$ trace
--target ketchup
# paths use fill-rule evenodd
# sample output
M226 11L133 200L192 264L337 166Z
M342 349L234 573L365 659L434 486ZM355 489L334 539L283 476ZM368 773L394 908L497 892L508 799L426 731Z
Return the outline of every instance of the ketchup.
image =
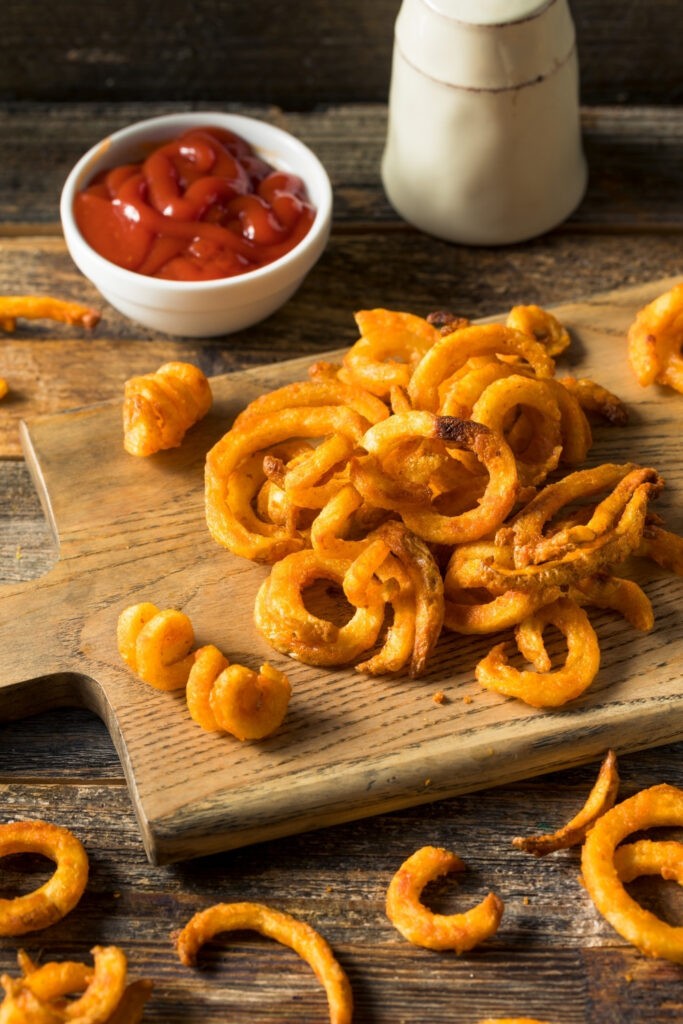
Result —
M99 173L75 198L74 213L80 232L93 249L108 260L128 270L155 277L187 281L216 279L239 275L271 263L291 250L308 233L316 213L301 179L293 174L277 170L257 155L249 143L231 131L216 127L189 129L178 138L155 149L141 162L122 165Z

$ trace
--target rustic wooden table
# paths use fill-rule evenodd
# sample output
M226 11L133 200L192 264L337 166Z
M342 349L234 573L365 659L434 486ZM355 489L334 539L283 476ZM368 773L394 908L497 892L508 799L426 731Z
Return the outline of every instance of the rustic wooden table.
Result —
M91 858L91 881L77 912L44 932L26 936L20 944L45 958L85 958L94 944L119 943L129 955L131 975L152 977L156 986L144 1017L151 1022L326 1021L325 995L306 966L291 952L245 933L208 950L201 972L180 967L168 936L196 910L221 899L267 902L305 919L326 935L351 979L359 1024L474 1022L487 1016L531 1015L559 1024L626 1024L683 1020L683 968L646 958L621 940L598 914L578 880L578 853L570 850L538 862L510 848L509 837L565 822L577 811L595 776L595 764L508 786L164 868L148 865L119 762L103 723L86 711L63 709L20 722L0 722L0 820L39 816L70 827L83 839ZM275 108L239 108L288 127L315 149L331 173L337 206L329 249L295 298L267 323L233 337L201 341L173 339L138 328L106 306L72 265L62 241L57 214L59 187L76 157L110 129L173 108L173 104L4 104L0 109L0 293L52 293L101 305L104 318L92 337L44 322L25 323L0 341L0 371L12 388L0 407L0 582L26 581L46 571L57 556L19 448L18 420L119 396L124 379L174 357L197 361L208 375L338 348L354 340L353 310L378 305L421 313L445 306L472 318L497 313L520 301L550 304L629 284L682 273L683 110L674 108L587 107L582 120L592 177L586 199L569 222L541 239L503 249L473 249L447 245L415 232L396 217L382 193L378 171L386 115L383 105L330 106L304 114L286 114ZM426 843L454 848L472 868L460 885L435 888L432 904L445 911L479 899L489 887L506 898L506 913L496 938L461 958L412 948L394 930L384 915L384 895L391 876L407 854ZM661 781L683 786L682 743L621 758L622 796ZM47 877L49 866L38 858L14 858L0 864L0 895L28 889ZM643 900L677 924L683 923L683 899L673 884L651 880L636 887ZM0 969L14 973L17 941L0 938Z

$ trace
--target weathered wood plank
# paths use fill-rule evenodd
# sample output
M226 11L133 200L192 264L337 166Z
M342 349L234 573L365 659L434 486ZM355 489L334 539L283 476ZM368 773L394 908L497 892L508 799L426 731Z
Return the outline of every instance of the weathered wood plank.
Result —
M200 109L234 110L268 120L294 133L315 150L328 170L335 192L335 223L359 231L371 224L402 224L385 197L380 178L380 161L385 138L386 110L384 104L332 105L304 114L256 104L252 101L246 105L210 102L151 102L141 103L5 104L0 111L0 146L4 155L0 170L0 229L4 234L21 232L26 224L57 232L59 192L69 170L81 154L109 133L142 118L179 110ZM683 114L680 108L584 108L583 127L590 174L587 196L568 223L593 227L664 226L683 227L683 216L679 200L683 179Z
M369 690L349 667L321 672L275 654L253 627L253 604L264 570L217 549L205 527L202 501L204 456L248 398L279 383L304 377L307 359L213 379L214 408L177 451L143 463L122 451L120 403L106 403L29 424L30 461L59 532L62 555L53 572L33 585L0 591L0 692L4 717L14 718L66 702L82 703L105 714L117 747L122 750L149 857L164 860L195 856L309 828L312 821L332 823L503 782L588 759L609 743L628 751L682 737L677 663L681 652L680 579L644 570L642 578L653 603L656 628L644 638L612 616L594 616L601 647L601 669L594 686L559 716L493 697L473 684L473 667L491 645L484 640L443 635L420 685L400 677L375 679ZM123 667L115 642L115 622L122 608L139 599L188 611L200 643L213 642L233 660L277 665L290 676L295 696L285 727L268 742L253 748L200 732L170 695L152 694ZM574 333L573 372L608 382L633 409L633 423L624 432L597 428L591 460L617 462L627 457L660 470L668 485L656 506L671 529L680 530L680 467L674 454L681 413L675 396L643 392L633 379L619 347L635 311L669 283L659 282L561 307L557 313ZM171 786L163 763L163 752L172 743L183 775ZM447 704L438 708L430 698L438 688L447 692Z
M596 764L508 787L378 817L370 823L349 824L172 867L151 869L144 856L124 787L102 784L109 767L93 759L90 785L50 781L89 759L89 740L106 749L107 734L94 720L73 720L83 731L82 746L67 724L64 744L57 750L46 726L63 728L67 711L27 729L26 725L0 726L0 740L14 727L20 738L10 753L0 742L0 792L4 818L39 815L74 828L90 853L91 875L85 896L69 917L46 931L22 937L21 946L44 959L87 958L93 944L116 942L128 953L131 975L152 977L157 984L144 1020L174 1024L194 1020L217 1024L228 1018L274 1024L285 1016L302 1023L326 1020L325 997L309 969L287 950L245 932L206 946L202 972L180 968L168 936L197 910L219 900L254 900L282 908L308 921L328 938L351 979L359 1024L392 1024L405 1020L444 1024L472 1024L484 1014L534 1013L557 1024L678 1022L683 1001L683 969L667 962L647 960L623 942L597 913L578 881L577 851L564 851L540 862L511 848L511 836L568 820L580 806L595 776ZM463 958L410 947L394 930L384 915L384 895L392 874L410 851L425 843L448 846L460 853L469 868L456 884L448 879L430 890L429 905L445 913L467 908L492 888L506 901L503 921L496 937ZM622 797L660 780L683 786L683 744L621 758ZM44 864L29 858L15 858L3 866L3 894L27 887L26 869L33 886L45 878ZM0 970L16 973L14 939L0 939ZM659 882L652 907L671 914L671 887ZM41 770L35 764L39 752L52 761ZM45 781L25 777L37 771Z
M449 308L471 317L493 315L521 301L548 305L681 271L680 240L676 235L663 234L649 237L646 246L638 233L592 237L574 233L554 233L529 244L509 249L475 250L439 242L414 231L396 233L378 230L356 234L335 231L324 255L293 299L268 321L233 336L203 341L170 339L128 321L100 299L95 289L79 274L58 237L0 238L0 291L51 293L97 305L104 317L93 333L46 322L19 322L15 334L6 336L0 345L0 376L7 378L12 392L0 403L0 455L19 457L18 420L117 397L127 377L155 369L168 358L184 358L198 363L208 375L214 375L302 355L319 355L352 343L356 336L353 312L360 308L382 307L404 309L423 315L434 309Z
M129 0L110 5L71 0L53 6L42 0L6 0L0 50L0 99L73 101L89 98L105 101L128 101L143 96L151 100L224 100L273 103L307 111L322 103L385 101L389 82L394 21L401 0L347 0L332 4L322 0L289 3L285 12L243 0L197 0L190 6L180 0L148 0L141 19L139 5ZM572 0L571 7L576 25L584 99L590 103L675 103L681 101L680 63L676 41L681 12L675 0L632 0L626 5L615 0Z

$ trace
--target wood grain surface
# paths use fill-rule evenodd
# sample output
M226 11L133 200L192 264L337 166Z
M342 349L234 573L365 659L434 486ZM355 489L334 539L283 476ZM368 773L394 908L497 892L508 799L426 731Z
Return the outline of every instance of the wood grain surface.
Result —
M41 580L0 589L0 714L14 718L68 702L95 710L107 723L124 765L148 854L153 861L183 859L498 784L589 760L610 745L624 752L683 738L681 580L662 572L636 568L654 604L657 628L640 636L615 615L596 616L602 652L600 675L585 696L558 712L538 711L480 690L473 680L473 666L490 646L489 640L444 634L424 679L367 679L348 669L324 671L288 661L270 650L252 627L253 599L266 570L224 552L210 539L203 518L203 456L251 396L305 375L306 358L213 379L214 409L179 450L144 460L133 459L121 449L121 402L111 402L33 421L24 431L27 457L59 545L59 561ZM190 720L182 696L156 692L133 678L116 651L116 620L123 607L144 600L184 610L194 623L198 643L214 642L232 660L256 666L267 659L289 673L295 693L286 723L276 736L259 744L240 744L229 737L206 734ZM672 529L682 531L681 502L682 473L674 442L682 428L679 397L639 389L625 359L624 335L637 309L672 282L662 281L560 307L557 312L573 333L570 370L606 383L627 401L632 417L628 428L598 428L590 462L633 461L657 467L668 483L658 508ZM171 748L178 771L169 774L165 756ZM443 706L431 700L436 689L447 693Z
M276 103L298 110L311 110L325 103L386 101L394 24L401 0L336 0L292 0L284 12L271 3L246 0L147 0L143 13L135 0L120 0L116 5L65 0L56 5L44 0L4 0L4 30L0 39L0 100L55 100L66 103L88 97L109 104L129 100L208 100ZM676 29L680 27L678 0L628 0L571 0L570 6L576 27L584 103L680 103L682 94ZM260 65L264 51L269 58Z
M215 88L217 105L231 107L241 56L252 64L242 82L248 102L234 109L276 120L297 133L323 157L335 187L335 221L329 250L299 293L263 327L209 343L172 340L137 329L107 308L94 336L46 323L23 323L0 343L0 371L15 387L0 405L0 577L7 584L33 581L56 564L57 552L19 446L18 421L118 397L125 377L183 355L214 375L328 351L353 341L352 310L376 303L423 312L449 304L473 317L488 316L517 302L562 303L603 290L682 274L683 113L679 107L633 107L632 102L678 102L681 85L676 21L679 2L570 0L580 34L584 102L621 105L583 108L582 121L591 174L586 200L567 223L544 237L517 247L483 250L436 244L400 222L383 198L377 170L386 112L381 104L323 103L319 92L311 110L254 106L255 89L270 87L249 70L262 56L257 37L227 58L219 40L219 66L167 50L136 69L133 37L119 51L116 34L132 16L127 4L107 12L78 0L55 6L11 1L5 12L0 79L14 100L0 106L0 289L97 298L75 271L61 241L57 211L58 193L71 162L108 130L167 110L205 106ZM90 855L90 884L78 908L57 925L19 940L0 937L0 970L15 974L18 944L42 960L87 959L94 943L118 942L127 953L132 977L149 976L156 985L143 1019L151 1024L222 1024L226 1019L263 1024L321 1024L329 1018L324 993L307 966L275 943L244 933L207 946L200 971L180 966L168 935L194 912L219 900L255 899L299 915L325 935L351 979L355 1003L354 1024L474 1024L484 1017L531 1016L557 1024L677 1024L683 1019L683 967L643 956L611 930L579 883L579 851L563 851L540 863L510 847L511 836L554 829L578 811L596 775L597 759L583 766L167 866L149 865L119 756L104 722L89 710L63 708L0 723L0 809L2 819L44 817L73 829ZM384 896L391 876L406 856L427 842L452 848L467 861L464 877L429 888L434 909L465 910L492 888L506 901L502 926L494 939L461 958L409 947L384 916ZM683 788L683 742L620 756L621 798L663 781ZM348 59L331 41L304 83L339 82L350 68L354 92L381 78L370 47ZM638 899L673 924L683 924L683 891L675 883L646 878L633 885ZM40 858L22 857L0 862L0 896L12 896L47 879L51 867ZM134 6L151 37L170 38L174 30ZM368 19L388 18L388 2L362 7ZM345 3L306 8L338 20ZM26 81L43 103L17 102ZM263 6L253 3L247 16L262 22ZM285 19L275 30L293 43ZM124 55L124 63L106 63L111 53ZM354 47L358 22L348 18ZM194 5L200 18L212 0ZM177 85L179 103L168 102Z

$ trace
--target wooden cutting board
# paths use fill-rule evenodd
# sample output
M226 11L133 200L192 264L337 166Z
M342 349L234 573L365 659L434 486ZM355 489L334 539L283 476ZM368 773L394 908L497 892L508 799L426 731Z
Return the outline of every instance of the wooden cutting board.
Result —
M610 744L622 753L683 738L683 580L641 562L633 567L654 604L657 625L649 634L637 633L615 614L591 613L600 638L603 662L597 679L585 696L557 712L537 710L479 689L473 669L492 641L444 633L425 678L368 679L351 670L319 670L291 661L269 649L251 624L255 592L268 570L235 557L212 542L205 525L203 507L203 457L247 401L262 391L305 376L307 359L212 379L214 409L178 450L139 460L122 449L121 406L113 401L22 424L23 448L60 548L58 560L46 577L0 589L0 716L9 720L68 703L87 706L104 718L122 760L148 857L156 863L189 858L519 779L597 758ZM121 609L140 600L182 609L191 617L199 643L215 643L230 659L256 667L265 659L288 672L294 690L289 712L278 735L250 745L204 732L190 720L182 694L157 692L135 678L121 660L116 647L116 622ZM557 372L592 376L627 400L632 418L627 428L597 427L591 461L634 461L659 468L668 485L656 506L671 528L683 533L682 396L656 387L643 390L633 381L625 355L625 331L637 309L674 282L661 281L559 307L557 314L573 333L573 346ZM438 689L447 694L445 704L432 700Z

